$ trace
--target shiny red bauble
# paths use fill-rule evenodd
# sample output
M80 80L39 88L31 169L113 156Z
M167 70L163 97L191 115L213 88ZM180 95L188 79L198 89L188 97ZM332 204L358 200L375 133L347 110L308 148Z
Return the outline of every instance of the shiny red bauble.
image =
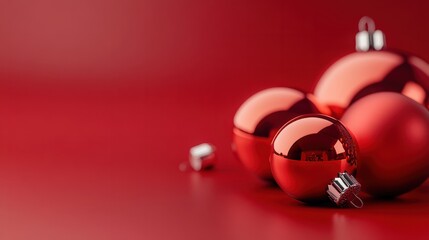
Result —
M331 117L323 115L305 115L293 119L283 126L274 138L272 144L272 152L270 158L272 171L277 183L287 194L296 199L305 202L319 202L327 199L326 188L333 178L337 177L338 173L346 171L351 174L355 174L357 166L357 146L351 134L341 122Z
M263 179L272 180L271 170L269 160L272 139L276 133L286 122L295 117L302 114L317 113L326 113L329 109L321 107L312 96L291 88L270 88L257 93L244 102L238 110L234 118L233 141L233 149L245 167L252 173Z
M315 89L314 93L321 103L329 106L338 118L349 106L361 98L373 93L382 92L397 92L409 97L420 103L426 107L429 107L429 64L417 57L402 52L385 50L377 51L357 52L348 55L335 62L321 77Z
M357 179L362 185L362 190L374 196L385 197L396 196L414 189L426 180L429 174L429 111L415 101L396 93L376 93L361 99L351 106L344 114L342 121L355 136L360 148L360 157L358 165Z

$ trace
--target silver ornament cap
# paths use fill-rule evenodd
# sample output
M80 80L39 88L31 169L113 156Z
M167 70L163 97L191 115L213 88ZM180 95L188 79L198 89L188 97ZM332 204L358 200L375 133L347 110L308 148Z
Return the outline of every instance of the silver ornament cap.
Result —
M384 33L380 30L376 30L375 24L372 18L365 16L360 19L358 26L359 26L359 31L356 35L356 51L363 52L374 50L382 50L386 46L386 42Z
M363 202L358 196L361 189L361 185L353 176L348 174L346 171L342 173L338 173L338 177L334 178L331 182L331 184L328 184L327 191L328 197L338 206L344 206L351 205L357 208L361 208L363 206ZM358 200L357 205L354 201Z
M189 164L193 170L198 171L207 170L213 168L215 164L216 160L215 147L211 144L207 143L203 143L198 145L191 148L190 147L189 156Z

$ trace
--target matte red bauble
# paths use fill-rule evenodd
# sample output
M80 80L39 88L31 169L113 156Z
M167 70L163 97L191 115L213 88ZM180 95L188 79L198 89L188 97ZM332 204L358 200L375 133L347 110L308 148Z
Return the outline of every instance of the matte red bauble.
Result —
M328 199L326 190L332 179L336 177L338 173L346 171L350 174L355 174L357 166L357 145L349 131L344 126L341 122L331 117L323 115L305 115L293 119L283 126L273 140L272 145L272 151L270 159L273 174L277 183L287 194L296 199L305 202L320 202Z
M238 110L234 118L233 141L233 149L241 161L248 170L263 179L272 180L271 167L270 169L269 158L272 139L281 126L291 119L299 115L311 113L325 113L330 110L319 106L311 95L306 94L300 91L288 88L271 88L257 93L244 102Z
M327 69L320 79L315 89L314 93L321 103L330 107L333 111L335 116L340 117L349 106L361 98L373 93L380 92L393 92L400 93L411 98L429 108L429 64L419 58L400 51L385 50L384 36L379 30L375 30L373 22L370 22L368 31L362 29L356 36L356 48L358 52L352 53L340 59Z
M387 197L396 196L414 189L426 180L429 174L429 111L415 101L396 93L376 93L361 99L351 106L344 114L342 121L353 133L359 145L360 151L360 159L358 166L357 179L362 185L362 190L374 196Z

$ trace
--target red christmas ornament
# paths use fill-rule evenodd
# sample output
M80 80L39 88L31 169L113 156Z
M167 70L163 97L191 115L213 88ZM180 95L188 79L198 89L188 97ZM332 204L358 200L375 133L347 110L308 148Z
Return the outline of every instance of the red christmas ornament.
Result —
M272 139L281 126L291 119L302 114L315 113L329 113L329 109L318 104L312 95L306 94L300 91L288 88L270 88L257 93L244 102L238 110L234 118L233 141L233 149L241 161L248 170L263 179L268 180L273 180L270 167L269 160Z
M359 27L360 32L356 36L356 49L358 52L352 53L342 58L333 64L321 77L315 89L314 93L321 103L330 107L334 113L335 116L340 117L349 106L361 98L373 93L382 92L397 92L409 97L429 108L429 64L419 58L400 51L388 50L384 50L385 42L383 33L379 30L375 30L374 22L369 17L365 17L360 20ZM369 30L364 30L366 25Z
M274 138L272 144L272 151L270 159L273 174L277 183L287 194L296 199L305 202L316 202L323 201L328 199L327 189L332 180L341 172L345 171L350 174L355 174L357 166L357 146L352 136L339 120L323 115L305 115L293 119L283 126Z
M414 189L426 180L429 175L429 111L419 104L412 100L399 94L386 92L373 94L358 101L345 112L342 121L353 133L359 145L360 151L360 157L358 165L357 179L362 185L362 190L374 196L387 197L397 196Z

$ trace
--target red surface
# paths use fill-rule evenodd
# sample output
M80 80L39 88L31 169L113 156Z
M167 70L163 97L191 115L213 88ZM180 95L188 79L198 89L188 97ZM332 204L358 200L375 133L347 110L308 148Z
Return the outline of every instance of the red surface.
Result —
M366 206L361 210L307 206L293 200L278 189L264 184L244 171L230 150L232 119L238 106L250 95L265 88L277 86L295 87L310 91L323 71L334 61L353 50L358 18L364 15L373 16L378 27L386 32L388 45L415 53L429 60L429 18L427 1L411 1L393 4L388 1L333 2L239 1L170 1L95 1L24 1L0 1L0 239L244 239L248 238L279 239L315 238L320 239L368 239L397 238L428 239L429 183L395 200L388 201L365 198ZM178 164L187 159L189 147L204 141L212 142L218 147L219 163L215 171L205 173L179 172Z

